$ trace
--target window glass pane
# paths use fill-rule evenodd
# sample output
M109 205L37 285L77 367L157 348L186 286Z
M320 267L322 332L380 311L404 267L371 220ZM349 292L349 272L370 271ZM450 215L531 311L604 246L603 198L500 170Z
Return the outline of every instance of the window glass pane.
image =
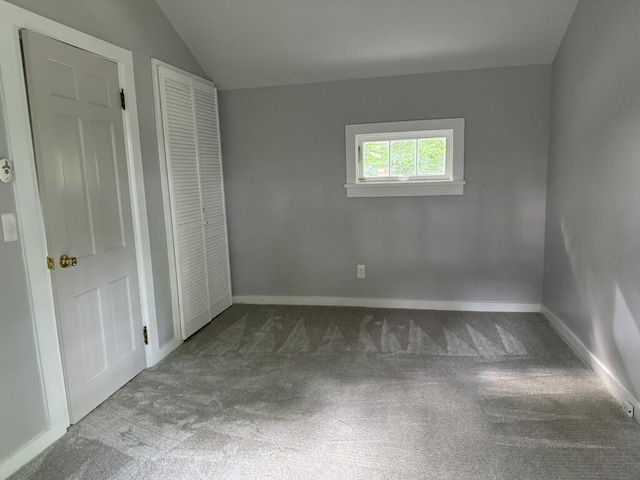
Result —
M412 176L416 175L416 139L411 140L401 140L391 141L391 176Z
M427 138L418 140L418 175L445 175L445 164L446 138Z
M382 141L380 142L363 142L362 146L363 150L363 169L364 177L384 177L389 176L389 141Z

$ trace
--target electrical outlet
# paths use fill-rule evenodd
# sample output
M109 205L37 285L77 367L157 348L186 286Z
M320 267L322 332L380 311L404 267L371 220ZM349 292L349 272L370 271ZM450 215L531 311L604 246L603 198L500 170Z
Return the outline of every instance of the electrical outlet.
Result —
M364 279L365 277L365 265L357 265L357 278L360 279Z
M626 402L624 409L625 409L625 413L626 413L628 417L633 418L634 416L634 405L630 402Z

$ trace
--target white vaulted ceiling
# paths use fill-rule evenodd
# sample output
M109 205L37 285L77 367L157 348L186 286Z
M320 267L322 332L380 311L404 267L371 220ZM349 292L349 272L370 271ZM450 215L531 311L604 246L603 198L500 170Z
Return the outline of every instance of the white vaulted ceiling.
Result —
M207 73L222 88L239 88L479 68L547 63L552 62L578 0L156 0Z

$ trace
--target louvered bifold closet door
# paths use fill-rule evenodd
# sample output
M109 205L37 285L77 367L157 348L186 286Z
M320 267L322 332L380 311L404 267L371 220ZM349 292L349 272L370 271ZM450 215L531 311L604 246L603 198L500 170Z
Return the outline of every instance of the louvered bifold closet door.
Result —
M166 156L178 293L183 338L190 336L231 304L224 206L215 89L208 85L196 86L193 78L160 66L158 70L165 150Z
M224 196L221 156L218 119L217 97L215 88L208 84L194 81L194 97L197 131L197 143L200 168L201 187L203 207L209 301L212 316L216 316L231 305L230 282Z

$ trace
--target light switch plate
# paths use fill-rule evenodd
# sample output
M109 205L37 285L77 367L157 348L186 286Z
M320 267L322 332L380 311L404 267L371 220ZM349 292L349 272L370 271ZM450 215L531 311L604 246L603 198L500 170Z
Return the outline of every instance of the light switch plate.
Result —
M0 216L1 220L4 237L4 241L7 242L18 241L18 233L17 222L15 214L11 213L5 213Z

